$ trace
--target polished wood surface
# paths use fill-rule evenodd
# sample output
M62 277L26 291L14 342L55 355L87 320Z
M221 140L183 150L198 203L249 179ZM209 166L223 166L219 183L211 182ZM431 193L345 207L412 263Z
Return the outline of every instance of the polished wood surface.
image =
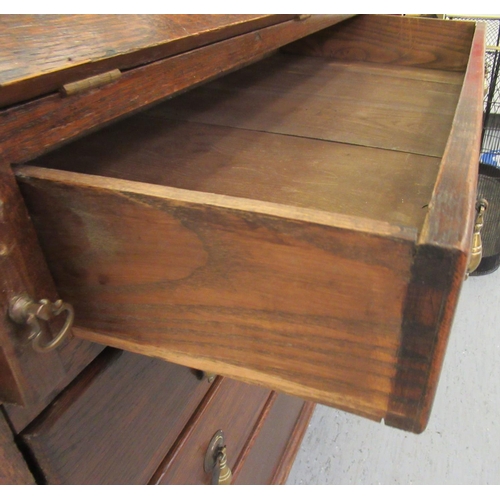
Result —
M414 432L422 432L428 420L455 306L468 259L473 216L482 106L484 27L466 23L384 16L308 16L278 15L164 16L2 16L0 78L0 263L3 320L0 325L0 452L0 483L130 484L207 482L200 460L218 425L230 434L228 453L236 484L284 483L314 405L270 390L278 390L328 404ZM54 353L38 357L26 343L26 331L9 321L6 308L13 295L23 292L38 298L68 298L78 310L74 336ZM69 96L58 91L62 85L120 68L121 76L113 82ZM210 384L193 371L194 367L229 376ZM182 364L190 368L108 348L104 344ZM20 195L10 166L29 162L16 170L25 200ZM108 125L143 108L143 112L103 130ZM88 137L51 151L84 135Z
M111 32L96 36L92 60L70 44L79 30L68 31L52 58L26 52L33 62L22 75L9 51L0 91L1 168L0 251L4 319L0 327L0 389L8 422L7 443L12 446L12 432L22 434L38 482L148 482L162 460L169 470L183 470L170 450L185 452L183 437L200 433L207 415L217 419L205 392L224 399L220 380L211 388L183 367L150 383L148 366L173 366L107 350L85 369L103 347L73 339L55 354L37 359L26 344L24 333L7 319L5 304L18 291L68 298L78 307L75 336L259 384L242 391L268 391L272 388L348 410L414 432L421 432L428 421L453 314L467 262L472 223L482 107L484 29L471 24L384 16L317 16L298 18L253 15L213 18L203 26L183 15L165 39L162 24L142 38L144 15L119 42ZM234 469L236 482L284 482L313 405L300 406L292 397L272 395L262 403L260 414L244 408L251 421L242 431ZM29 217L9 169L173 95L168 102L18 169L18 178L30 209ZM122 77L101 87L68 97L54 92L62 84L119 67ZM5 31L7 51L34 27L14 39ZM198 389L181 394L186 379ZM98 52L103 39L115 52ZM82 59L66 62L67 49ZM169 386L169 402L157 397ZM173 417L174 426L160 426Z
M167 16L128 16L127 30L118 29L123 20L102 16L91 23L93 17L30 16L2 18L4 43L1 49L8 51L0 69L0 113L2 176L0 215L2 243L0 248L3 282L3 321L0 333L0 378L1 394L4 411L14 432L23 434L25 444L24 451L36 470L37 481L57 482L72 481L109 483L128 471L127 480L144 481L160 452L147 439L136 444L138 463L130 473L134 459L119 454L142 433L132 431L123 436L129 422L145 417L153 427L156 421L145 410L141 416L126 395L140 394L144 398L152 388L141 389L142 376L123 375L130 383L125 387L110 376L121 362L119 358L110 368L108 350L84 370L103 347L74 338L54 353L38 358L25 341L25 332L7 320L6 306L13 294L27 291L37 299L58 297L10 169L11 164L25 160L127 113L260 58L284 44L350 16L315 16L302 19L295 16L212 16L208 19L180 16L167 22ZM181 394L184 376L174 373L166 386L180 384L172 390L173 403L167 401L176 421L171 427L156 432L156 445L176 437L196 404L197 393ZM69 97L53 94L61 85L118 67L122 70L122 77L113 84ZM25 464L8 455L9 466L2 465L2 474L9 475L9 482L32 483L33 479L29 473L24 477ZM103 454L111 453L109 460L102 458L101 448L111 436L117 439ZM110 433L105 427L121 414L125 417ZM97 412L92 421L87 420L95 407ZM87 35L92 23L95 37ZM67 450L73 438L79 443ZM150 29L155 17L158 30ZM183 417L175 410L183 406ZM170 27L166 37L164 31L166 24ZM139 402L139 412L146 407ZM99 432L106 433L99 441ZM221 41L230 38L231 44Z
M0 17L0 106L13 103L51 92L66 83L117 68L124 69L135 67L185 51L294 18L294 15L232 15L5 15Z
M14 441L14 437L2 413L0 411L0 485L27 485L36 484L34 479L28 468L23 456Z
M65 371L45 395L25 406L17 404L4 403L3 408L10 422L16 433L19 433L53 401L57 395L71 383L75 378L104 348L104 346L90 342L85 342L74 337L71 341L65 342L58 350L60 361ZM32 379L32 383L36 381L36 379Z
M0 326L0 397L3 402L33 407L37 404L42 406L97 354L98 349L80 365L72 367L71 374L67 371L64 360L55 352L41 358L34 354L17 327L7 318L7 308L10 299L18 293L30 293L36 301L42 298L56 299L56 293L11 172L10 165L37 155L54 146L127 113L203 81L251 62L295 39L342 20L345 16L313 16L307 19L286 21L215 43L127 71L119 81L93 91L65 98L58 94L44 97L2 110L0 114L0 128L2 135L0 146L2 184L1 188L3 241L1 265L4 278L2 307L4 320ZM230 16L226 20L232 25L227 32L214 28L224 21L222 17L207 28L210 37L224 37L245 26L260 26L261 21L277 20L272 16L266 16L256 23L240 23ZM204 36L198 36L198 24L193 20L187 39L203 45ZM61 59L67 38L50 64L55 72L62 64ZM17 62L7 57L5 64L5 74L15 74ZM46 22L63 29L65 21L52 16ZM45 36L47 44L56 43L39 24L39 37ZM2 21L10 26L17 25L14 17ZM19 40L11 36L10 43L19 44ZM88 26L89 19L81 21L83 27ZM35 74L26 80L31 86ZM27 24L31 24L34 18L27 16ZM7 36L11 31L6 29L1 36ZM29 35L18 33L21 39ZM29 94L23 94L23 100L28 99ZM116 35L108 34L109 41ZM107 24L104 19L100 29Z
M271 392L263 388L248 385L227 379L218 379L213 385L205 400L200 406L184 430L175 446L171 450L158 469L151 480L151 484L211 484L212 476L204 471L204 460L210 441L215 433L219 430L223 431L227 448L227 461L229 468L233 468Z
M68 389L58 398L31 424L22 432L21 437L36 458L41 473L49 484L146 484L188 421L210 386L206 380L200 380L191 369L132 354L109 350L96 359Z
M272 484L285 484L292 469L296 455L299 451L302 441L306 433L316 405L310 402L305 402L302 408L291 435L286 442L286 446L279 460L278 466L274 470L274 474L272 480ZM251 453L255 455L263 448L258 447ZM283 441L285 441L283 434L281 434ZM263 444L263 439L259 442Z
M435 384L434 374L442 356L437 349L450 328L445 318L459 289L467 248L461 258L450 248L429 246L423 238L434 211L432 202L450 150L463 132L455 111L470 86L476 92L477 80L470 81L471 68L465 73L416 67L387 66L292 55L277 55L149 110L144 115L39 160L46 166L90 172L99 176L24 166L16 170L61 293L80 309L80 337L216 372L345 409L419 433L429 417L424 403ZM365 118L364 136L356 122L335 114L344 105ZM455 197L465 213L473 205L471 190ZM477 143L478 120L474 110L467 134ZM465 151L466 171L471 178L474 148ZM133 322L151 324L151 334L134 332ZM165 304L152 321L146 310L159 303ZM362 164L373 170L355 180L351 171L363 172ZM468 230L467 226L455 229L465 242ZM53 230L55 213L64 233ZM119 321L124 307L135 312ZM369 191L375 177L378 183L375 195ZM106 143L109 155L97 154ZM417 182L425 182L422 191L414 190ZM342 36L342 26L331 36ZM283 363L283 354L295 363ZM264 353L257 346L268 344Z

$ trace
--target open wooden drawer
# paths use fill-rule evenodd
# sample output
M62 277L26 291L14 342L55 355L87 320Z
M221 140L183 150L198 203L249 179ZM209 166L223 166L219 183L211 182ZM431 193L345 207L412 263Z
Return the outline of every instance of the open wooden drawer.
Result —
M456 302L468 261L473 223L481 114L483 65L483 30L468 26L453 35L452 23L414 20L411 33L397 32L401 19L388 17L381 23L368 16L349 20L296 43L262 61L151 108L16 168L19 182L60 296L76 308L74 336L213 372L333 406L415 432L421 432L427 423Z

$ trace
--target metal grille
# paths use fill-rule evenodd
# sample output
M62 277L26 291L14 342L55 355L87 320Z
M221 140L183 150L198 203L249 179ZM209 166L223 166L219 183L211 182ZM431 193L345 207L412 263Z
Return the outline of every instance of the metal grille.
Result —
M484 113L478 185L478 198L487 198L488 206L484 218L484 225L481 233L483 241L483 257L478 268L472 275L488 274L497 270L500 266L500 19L482 18L476 17L448 16L448 18L455 19L481 21L486 22L485 86L486 92L484 102Z
M484 101L484 115L481 148L481 162L495 167L500 168L500 19L446 15L447 19L462 20L472 20L486 23L486 46L485 61L486 93Z

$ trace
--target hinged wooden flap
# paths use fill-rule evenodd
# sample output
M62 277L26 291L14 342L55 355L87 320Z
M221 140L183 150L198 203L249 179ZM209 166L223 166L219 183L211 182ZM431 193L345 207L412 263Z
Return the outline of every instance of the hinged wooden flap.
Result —
M8 15L0 17L0 107L22 101L51 92L66 84L117 68L122 69L130 68L254 30L292 19L294 15L232 15L25 15Z

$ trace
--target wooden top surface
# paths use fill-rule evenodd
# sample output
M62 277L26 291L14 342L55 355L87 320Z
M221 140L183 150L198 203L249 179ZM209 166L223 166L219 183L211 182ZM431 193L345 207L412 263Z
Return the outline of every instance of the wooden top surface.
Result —
M136 66L250 31L291 19L294 15L205 15L0 15L0 105L11 104L53 91L63 84L116 68L123 69Z

